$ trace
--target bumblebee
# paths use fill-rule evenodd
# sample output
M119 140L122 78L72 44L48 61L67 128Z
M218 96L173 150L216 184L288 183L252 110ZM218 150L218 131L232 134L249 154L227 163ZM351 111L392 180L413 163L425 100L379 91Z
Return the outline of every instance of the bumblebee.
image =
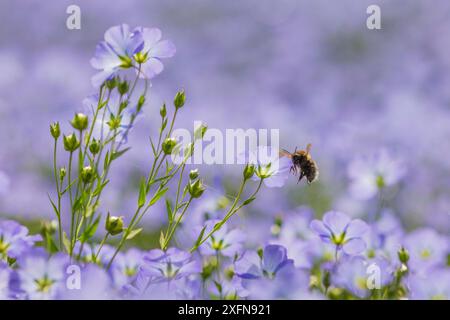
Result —
M286 157L292 160L292 165L290 169L291 173L295 175L299 174L299 178L297 183L299 183L304 176L306 178L308 185L318 179L319 173L318 167L315 161L312 159L310 154L311 144L308 144L305 150L301 150L297 151L297 147L293 154L283 149L279 153L280 157Z

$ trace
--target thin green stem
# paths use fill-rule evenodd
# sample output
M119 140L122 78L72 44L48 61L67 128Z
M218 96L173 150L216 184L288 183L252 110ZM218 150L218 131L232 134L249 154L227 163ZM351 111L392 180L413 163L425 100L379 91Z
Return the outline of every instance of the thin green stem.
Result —
M55 137L54 142L53 161L53 165L55 181L56 188L58 200L57 203L57 207L58 215L57 213L58 224L58 228L59 244L60 250L61 252L63 250L62 233L61 208L61 194L59 182L59 176L57 173L57 141L58 141Z

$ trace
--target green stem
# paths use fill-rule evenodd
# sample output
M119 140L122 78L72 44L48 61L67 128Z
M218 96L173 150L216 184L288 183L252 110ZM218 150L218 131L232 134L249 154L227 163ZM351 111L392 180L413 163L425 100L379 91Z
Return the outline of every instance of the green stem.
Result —
M73 199L72 192L71 179L72 163L73 155L73 151L71 151L70 154L69 158L68 171L68 185L69 191L68 189L70 202L71 212L71 224L70 228L71 232L71 240L73 236L73 232L74 222L75 216L73 210ZM71 249L70 255L72 258L72 251Z
M96 262L101 250L107 239L109 235L109 231L104 237L101 242L98 250L94 257L94 262Z
M58 214L57 213L58 225L59 245L61 251L63 250L62 233L61 211L61 194L59 182L59 177L57 173L57 140L55 137L54 142L53 161L53 165L55 181L58 198L57 204L57 208Z

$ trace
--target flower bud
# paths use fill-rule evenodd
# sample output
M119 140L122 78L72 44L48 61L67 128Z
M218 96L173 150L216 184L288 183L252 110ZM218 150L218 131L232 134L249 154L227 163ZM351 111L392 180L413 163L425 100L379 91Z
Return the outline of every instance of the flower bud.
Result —
M186 99L184 90L182 90L177 93L174 99L174 105L176 109L178 109L184 106L185 100Z
M106 87L110 90L114 89L117 85L117 78L115 77L112 78L106 81Z
M121 95L123 95L127 93L129 89L129 85L127 81L123 81L118 84L118 87L117 87L120 94Z
M85 114L81 113L77 113L74 117L71 122L71 124L73 128L81 131L86 129L88 125L88 118Z
M247 164L245 168L244 169L243 173L244 179L248 180L249 179L254 175L255 170L255 166L252 164Z
M56 122L50 125L50 132L53 137L53 138L58 139L61 133L60 128L59 122Z
M402 246L398 252L398 257L400 261L404 264L406 264L409 260L409 252L403 247Z
M194 182L189 182L188 187L188 191L192 198L198 198L202 195L205 190L205 188L202 183L201 180L197 180Z
M90 152L94 155L98 153L100 150L100 145L99 141L94 138L90 144L89 147Z
M177 144L177 142L175 138L166 138L162 144L162 148L163 152L167 155L170 155Z
M195 128L194 132L194 136L195 140L202 139L204 136L208 128L206 124L202 123L201 123Z
M81 172L81 179L84 183L88 183L92 182L95 176L95 173L91 166L87 166L83 168Z
M198 169L194 169L192 170L191 170L189 174L189 178L192 180L194 180L199 176L199 172Z
M108 233L112 235L116 235L122 233L123 231L124 224L123 219L123 217L112 216L108 213L106 220L105 228Z
M71 134L67 136L65 135L64 134L63 139L64 147L66 151L72 152L76 150L80 145L80 143L74 133Z
M167 114L166 106L165 103L161 106L160 110L160 114L162 118L165 118Z
M66 176L66 169L67 168L63 167L61 169L60 167L59 176L61 181L63 181L65 176Z

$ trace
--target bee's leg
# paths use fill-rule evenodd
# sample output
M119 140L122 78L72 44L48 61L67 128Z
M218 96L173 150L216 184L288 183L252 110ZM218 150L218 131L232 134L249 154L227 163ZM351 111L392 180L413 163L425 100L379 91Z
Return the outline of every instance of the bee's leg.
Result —
M293 173L295 176L297 172L297 169L295 165L292 165L290 168L290 173Z
M305 176L303 172L301 172L298 180L297 184L301 181L304 176Z

